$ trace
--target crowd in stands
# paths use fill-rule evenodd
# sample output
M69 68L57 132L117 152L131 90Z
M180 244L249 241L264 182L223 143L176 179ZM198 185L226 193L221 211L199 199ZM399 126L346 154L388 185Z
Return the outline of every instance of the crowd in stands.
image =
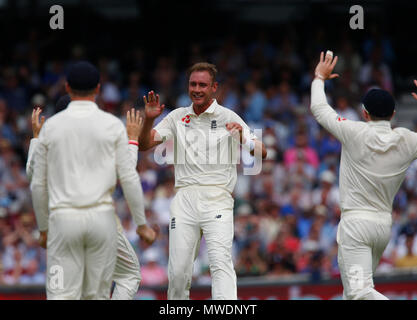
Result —
M263 161L261 174L254 176L243 174L243 161L238 167L238 178L234 193L235 234L233 256L238 278L264 276L272 279L307 273L312 281L338 276L336 232L340 216L338 178L341 144L316 123L309 110L310 85L320 50L326 50L320 30L304 45L313 51L306 53L292 37L283 37L278 41L272 41L270 33L264 32L250 41L242 42L232 35L226 35L208 49L198 42L190 44L184 57L158 55L149 63L152 54L138 44L119 57L101 55L90 57L86 46L74 45L66 58L42 60L37 33L31 34L10 49L10 56L0 64L0 285L45 284L46 253L37 243L38 232L32 205L28 178L25 173L28 148L32 135L30 117L34 106L41 106L47 119L56 113L55 103L64 93L65 73L69 64L79 59L88 59L97 65L101 73L101 92L97 100L100 107L125 120L126 111L132 107L143 108L142 96L152 89L161 96L161 101L167 106L164 115L175 108L189 105L186 69L195 62L208 61L217 65L219 86L217 99L220 104L235 111L254 129L262 129L262 139L268 150L267 159ZM340 74L340 79L325 82L328 100L342 118L362 120L360 97L371 87L378 86L396 94L391 65L399 58L390 39L382 34L376 34L358 43L343 36L332 50L339 58L336 72ZM139 153L137 169L140 175L146 201L146 216L159 232L158 240L150 246L140 241L120 187L114 193L116 209L129 240L138 254L142 271L142 285L163 285L167 283L169 206L175 194L173 166L156 164L153 151ZM377 270L385 273L397 268L417 267L417 161L407 171L405 180L394 201L392 238ZM204 237L194 269L194 283L209 284L210 275Z

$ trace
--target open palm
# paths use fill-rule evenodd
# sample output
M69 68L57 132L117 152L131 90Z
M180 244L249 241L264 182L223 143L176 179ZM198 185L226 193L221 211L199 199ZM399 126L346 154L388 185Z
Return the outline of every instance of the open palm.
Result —
M148 92L148 97L144 96L143 95L143 99L145 104L145 114L146 118L153 119L157 118L158 116L162 114L165 105L160 106L159 96L160 95L156 94L152 91Z

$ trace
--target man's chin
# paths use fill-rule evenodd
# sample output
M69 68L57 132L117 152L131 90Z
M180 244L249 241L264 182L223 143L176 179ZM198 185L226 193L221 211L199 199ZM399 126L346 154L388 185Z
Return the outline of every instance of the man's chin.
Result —
M203 101L204 102L198 101L199 102L193 101L191 102L193 102L193 106L197 108L200 108L202 107L207 103Z

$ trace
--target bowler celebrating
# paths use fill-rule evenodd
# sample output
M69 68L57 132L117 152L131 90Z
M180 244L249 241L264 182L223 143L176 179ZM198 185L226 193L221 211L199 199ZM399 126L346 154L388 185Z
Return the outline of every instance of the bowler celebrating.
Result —
M169 236L168 299L189 299L189 293L192 277L193 262L198 252L200 239L203 234L207 245L210 270L212 279L212 299L237 299L236 276L232 260L233 224L233 207L234 201L231 195L237 179L236 164L231 161L207 161L207 155L215 154L220 149L220 157L227 160L230 149L228 143L232 135L252 154L266 156L266 150L262 142L256 139L242 119L234 112L218 104L214 98L218 85L216 78L217 71L214 65L207 63L197 63L190 68L189 73L188 92L192 102L190 106L173 110L152 130L154 119L162 113L164 106L159 104L159 97L151 91L145 100L145 119L140 138L139 151L147 150L169 139L174 139L176 148L175 175L175 185L177 192L171 204L171 220ZM208 139L216 136L219 140ZM181 159L181 149L185 154Z
M386 90L376 89L369 90L363 99L363 113L367 122L357 121L351 121L341 117L328 105L324 89L324 80L339 77L332 72L337 62L337 57L333 58L333 54L329 50L325 57L322 51L311 89L311 111L318 122L342 143L340 171L340 192L341 220L338 227L337 237L338 249L338 262L344 289L343 299L368 300L386 300L386 297L374 289L373 276L380 259L390 239L392 220L391 215L393 199L404 179L406 171L412 161L417 158L417 134L405 128L391 129L390 121L395 112L395 103L393 98Z

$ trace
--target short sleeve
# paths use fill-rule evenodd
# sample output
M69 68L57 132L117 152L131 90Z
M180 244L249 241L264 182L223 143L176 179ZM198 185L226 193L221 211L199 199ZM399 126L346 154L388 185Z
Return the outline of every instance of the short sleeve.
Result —
M172 114L175 111L171 111L168 115L161 120L153 129L157 132L164 142L165 141L170 140L174 138L175 132L175 126Z

